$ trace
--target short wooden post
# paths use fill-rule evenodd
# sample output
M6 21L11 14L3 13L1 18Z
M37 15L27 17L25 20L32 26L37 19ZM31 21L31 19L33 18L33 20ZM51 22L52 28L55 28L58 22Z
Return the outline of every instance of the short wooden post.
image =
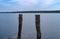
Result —
M18 31L18 35L17 39L21 39L21 34L22 26L22 22L23 18L22 20L22 14L19 14L19 24Z
M35 19L36 27L37 35L37 39L41 39L41 35L40 26L40 15L35 15Z

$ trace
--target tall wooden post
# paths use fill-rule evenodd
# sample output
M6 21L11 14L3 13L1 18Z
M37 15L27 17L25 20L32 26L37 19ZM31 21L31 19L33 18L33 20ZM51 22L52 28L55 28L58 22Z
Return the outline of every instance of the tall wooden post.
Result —
M35 15L35 19L36 27L37 35L37 39L41 39L41 35L40 26L40 15Z
M22 26L22 22L23 18L22 20L22 14L19 14L19 24L18 31L18 35L17 39L21 39L21 34Z

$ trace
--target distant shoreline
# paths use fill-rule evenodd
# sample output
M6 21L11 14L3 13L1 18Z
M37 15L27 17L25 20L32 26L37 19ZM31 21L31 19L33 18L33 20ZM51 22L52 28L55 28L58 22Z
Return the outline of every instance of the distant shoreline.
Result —
M0 12L1 13L60 13L60 10L52 10L50 11L19 11L7 12Z

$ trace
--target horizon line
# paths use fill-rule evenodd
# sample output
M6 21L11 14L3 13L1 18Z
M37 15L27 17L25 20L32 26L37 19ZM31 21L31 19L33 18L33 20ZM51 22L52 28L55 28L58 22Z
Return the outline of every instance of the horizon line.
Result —
M47 10L45 11L17 11L5 12L0 12L1 13L60 13L60 10Z

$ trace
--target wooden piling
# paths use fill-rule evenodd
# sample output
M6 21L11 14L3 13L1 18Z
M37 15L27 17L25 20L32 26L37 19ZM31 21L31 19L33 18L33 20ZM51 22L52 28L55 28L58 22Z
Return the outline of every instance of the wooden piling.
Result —
M18 31L18 35L17 39L21 39L21 34L22 26L22 22L23 18L22 20L22 14L19 14L19 22Z
M40 24L40 15L35 15L35 19L36 27L37 35L37 39L41 39L41 35Z

